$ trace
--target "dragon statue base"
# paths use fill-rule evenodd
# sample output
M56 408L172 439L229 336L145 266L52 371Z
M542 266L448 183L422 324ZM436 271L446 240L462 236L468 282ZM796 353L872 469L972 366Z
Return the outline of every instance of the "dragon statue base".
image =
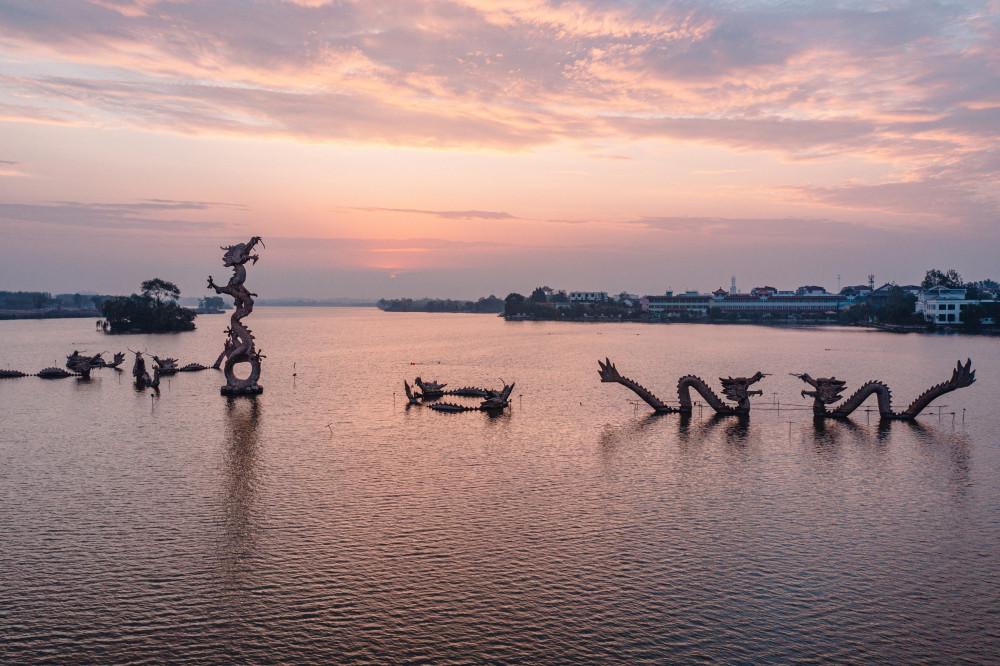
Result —
M602 382L621 384L635 393L658 414L678 413L683 414L692 414L693 408L690 391L695 390L718 415L727 416L748 416L750 411L750 396L762 395L762 391L748 388L765 377L765 373L757 372L752 377L720 378L724 396L736 404L730 404L721 399L708 385L703 379L693 375L686 375L680 378L677 385L678 407L668 405L649 390L631 379L620 374L610 359L606 358L604 362L599 361L599 374Z
M247 262L256 263L259 258L258 254L251 254L257 243L263 245L259 236L252 236L248 242L224 247L223 265L233 269L233 273L226 286L221 287L216 285L212 277L208 277L208 287L214 289L217 294L225 293L233 297L235 306L227 332L228 338L221 353L214 366L217 368L226 360L223 368L227 383L219 389L223 396L252 396L262 394L263 388L258 384L261 371L261 360L265 357L255 346L255 340L250 330L241 321L252 312L254 303L254 294L245 287ZM249 365L249 373L244 377L237 376L235 368L242 365Z
M935 399L953 391L970 386L975 382L975 372L972 368L971 359L967 359L965 364L959 361L953 371L950 379L929 388L917 397L905 410L898 412L893 410L891 389L881 381L867 381L855 393L835 407L827 408L841 400L842 394L846 387L846 382L835 377L813 378L806 373L792 375L812 386L814 390L803 390L801 394L805 397L813 397L813 416L818 419L843 419L848 417L872 395L876 395L879 415L881 420L902 420L913 421Z

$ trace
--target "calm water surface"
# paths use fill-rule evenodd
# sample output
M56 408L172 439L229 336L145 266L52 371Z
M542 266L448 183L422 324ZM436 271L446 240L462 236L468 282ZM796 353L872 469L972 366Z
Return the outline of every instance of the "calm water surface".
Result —
M263 397L229 401L217 394L222 374L211 371L165 379L159 400L133 390L127 372L97 371L92 381L0 380L0 662L391 662L776 662L825 660L936 663L997 661L1000 654L1000 340L959 336L902 336L855 330L795 330L743 327L515 323L478 315L387 314L369 310L259 308L249 320L266 355ZM202 316L193 334L103 337L89 320L0 322L0 366L32 371L63 362L68 352L137 349L209 364L221 348L227 317ZM852 389L866 379L883 378L903 406L927 386L946 379L955 360L972 356L980 381L941 400L948 414L882 428L859 411L852 421L816 427L807 411L762 409L774 403L804 405L793 371L843 377ZM676 378L692 371L704 377L770 371L750 421L648 416L623 387L599 383L596 360L605 356L664 398L673 398ZM459 385L518 381L512 410L500 418L404 409L401 381L417 374Z

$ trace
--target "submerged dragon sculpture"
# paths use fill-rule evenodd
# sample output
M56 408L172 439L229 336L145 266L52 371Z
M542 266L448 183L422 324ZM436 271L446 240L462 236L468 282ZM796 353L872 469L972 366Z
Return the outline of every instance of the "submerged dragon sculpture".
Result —
M885 384L879 381L867 381L855 393L835 407L827 408L841 400L842 394L846 387L846 382L835 377L813 378L806 373L792 375L812 386L814 390L802 390L802 397L813 397L813 413L816 418L846 418L857 409L874 393L877 397L878 410L881 420L913 420L934 400L945 394L972 385L975 381L975 372L972 368L971 358L964 363L958 361L950 379L929 388L917 397L904 411L897 412L892 409L892 400L891 389Z
M750 390L750 386L767 376L759 371L750 377L732 377L720 378L724 397L736 405L726 403L713 391L702 378L692 375L681 376L677 383L678 406L674 407L667 404L646 388L633 380L620 374L610 359L606 358L604 362L599 361L599 374L602 382L621 384L635 393L659 414L673 413L690 414L693 409L691 390L696 391L717 414L727 416L747 416L750 411L750 396L763 394L761 390Z
M119 366L124 362L125 356L122 352L115 353L112 362L106 361L103 357L104 352L91 356L75 351L66 357L66 369L52 366L44 368L38 372L31 374L9 369L0 370L0 379L33 376L45 379L60 379L74 376L84 380L89 380L93 369L109 368L119 370Z
M72 354L67 356L66 367L71 373L79 376L84 379L89 379L91 371L95 369L106 368L119 369L118 367L124 362L125 356L121 351L115 354L112 362L107 362L103 357L103 352L92 356L85 355L74 349Z
M0 369L0 379L28 377L32 376L44 379L61 379L71 377L87 380L91 379L91 372L96 369L112 369L120 372L126 357L123 352L115 352L111 361L105 360L103 356L106 352L90 355L75 350L66 357L65 369L53 366L44 368L36 373L27 373L11 369ZM158 378L180 372L192 372L208 369L203 365L196 363L189 363L182 367L178 367L177 359L152 356L154 360L154 376L151 378L145 367L145 362L140 352L132 351L136 356L132 371L138 388L154 387L158 385Z
M492 415L501 414L510 404L510 396L516 384L504 384L503 388L499 390L477 387L466 387L450 390L443 390L446 385L435 382L427 382L418 377L415 381L415 385L420 388L422 392L415 392L408 382L404 381L404 389L407 396L409 405L419 405L427 402L430 409L441 412L452 413L475 411L484 411ZM481 398L482 402L477 406L462 405L448 402L432 402L446 395L460 397L470 397Z
M217 294L226 293L234 298L235 307L227 333L228 337L223 350L213 367L218 368L225 358L224 371L228 383L220 388L222 395L254 395L262 393L263 389L258 383L263 355L255 346L255 341L251 331L241 321L252 312L254 303L253 297L257 295L249 291L244 284L246 277L246 266L247 261L257 262L259 255L251 253L257 244L263 245L260 236L252 236L248 242L220 248L225 251L223 258L224 266L233 268L233 274L226 285L222 287L216 285L212 277L208 277L208 287L214 289ZM235 366L242 363L250 364L250 374L245 378L237 377L234 371Z

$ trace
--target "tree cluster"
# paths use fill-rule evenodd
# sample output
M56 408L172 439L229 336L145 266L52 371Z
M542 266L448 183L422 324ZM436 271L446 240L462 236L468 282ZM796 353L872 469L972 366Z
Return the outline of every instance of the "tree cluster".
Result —
M104 301L101 305L101 312L108 322L111 333L153 333L187 331L195 328L194 320L197 314L193 311L180 306L176 301L180 294L180 290L175 284L157 278L143 282L141 286L142 293L123 297L114 297Z

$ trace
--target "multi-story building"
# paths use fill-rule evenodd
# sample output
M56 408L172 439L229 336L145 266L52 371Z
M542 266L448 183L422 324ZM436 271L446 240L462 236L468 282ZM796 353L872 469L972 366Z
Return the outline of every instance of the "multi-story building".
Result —
M848 299L832 294L803 295L781 294L772 288L756 290L758 294L730 294L721 289L708 295L690 291L682 294L669 293L659 296L647 296L642 298L642 309L652 316L662 318L688 318L692 319L707 318L711 315L723 317L733 315L740 317L756 317L766 315L777 317L799 316L814 317L832 316L851 305Z
M839 296L828 294L804 295L778 295L756 296L749 294L728 295L723 297L713 297L710 308L714 312L721 315L735 314L752 316L768 314L772 316L831 316L849 307L849 301Z
M938 286L922 291L916 300L915 313L923 315L925 321L941 325L959 325L963 323L963 314L970 305L978 305L982 302L978 299L967 299L967 289L961 288L951 288Z
M663 295L645 296L640 301L642 311L659 318L685 318L698 319L708 317L710 304L713 296L691 292L675 295L671 291Z
M603 291L599 292L581 292L575 291L568 294L571 303L603 303L608 301L608 293Z

